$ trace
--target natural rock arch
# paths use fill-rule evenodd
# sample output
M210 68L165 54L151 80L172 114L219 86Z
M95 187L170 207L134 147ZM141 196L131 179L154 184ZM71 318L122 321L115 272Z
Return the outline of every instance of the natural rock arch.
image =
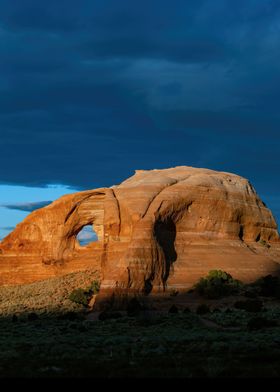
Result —
M0 243L0 284L8 284L29 282L88 268L97 268L102 276L101 293L112 292L117 288L125 291L149 293L171 289L185 290L211 269L224 269L238 279L250 281L257 277L270 273L278 273L280 258L279 236L276 223L270 211L260 199L248 180L233 174L183 166L164 170L138 171L131 177L117 186L86 191L64 196L46 207L32 213L9 235ZM94 224L99 240L87 249L79 249L75 246L77 233L87 224ZM261 245L258 239L270 241L271 246L269 250Z

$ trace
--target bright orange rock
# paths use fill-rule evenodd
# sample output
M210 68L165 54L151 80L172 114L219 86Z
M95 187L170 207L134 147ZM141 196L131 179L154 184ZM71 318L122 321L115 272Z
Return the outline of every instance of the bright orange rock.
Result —
M182 290L188 288L211 269L223 269L235 278L248 282L270 273L278 274L280 270L280 242L276 223L271 212L260 199L249 181L237 175L209 170L183 166L162 170L136 171L135 175L118 185L110 188L102 188L63 196L48 206L33 212L8 235L0 244L0 281L1 285L26 283L89 268L95 268L101 271L102 277L101 292L116 290L128 290L148 293L171 289ZM93 225L99 240L82 248L75 238L84 225Z

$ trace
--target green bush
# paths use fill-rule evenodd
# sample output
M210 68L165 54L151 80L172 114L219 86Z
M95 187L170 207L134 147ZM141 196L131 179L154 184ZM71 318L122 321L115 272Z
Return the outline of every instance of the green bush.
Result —
M266 240L260 239L258 242L263 246L267 248L268 248L272 247L270 245Z
M87 290L92 292L92 294L97 294L100 290L100 282L98 280L94 280L88 288L89 289Z
M96 280L95 279L87 289L78 288L73 290L69 296L69 299L73 302L87 306L89 302L89 301L93 295L98 293L100 289L100 282Z
M76 288L78 289L74 289L69 296L69 299L73 302L87 306L90 298L91 297L91 293L87 290L85 290L81 288Z
M201 278L195 286L195 290L201 295L207 298L211 299L215 299L223 297L229 295L238 293L243 286L241 282L235 279L233 279L231 275L221 270L211 270L205 278Z

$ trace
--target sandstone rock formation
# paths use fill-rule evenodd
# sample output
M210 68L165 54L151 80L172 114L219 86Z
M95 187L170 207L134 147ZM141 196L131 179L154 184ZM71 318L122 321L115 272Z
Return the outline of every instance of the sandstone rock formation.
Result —
M171 289L182 290L188 288L211 269L223 269L238 279L248 282L269 273L280 274L280 242L276 223L271 212L260 199L249 181L237 175L205 169L182 166L164 170L136 171L134 175L117 186L86 191L64 196L47 206L33 212L10 234L0 243L0 284L14 284L25 283L88 268L95 268L101 271L102 280L101 293L126 290L148 293ZM75 237L84 226L93 224L99 240L82 248ZM265 242L269 243L270 247L264 246Z

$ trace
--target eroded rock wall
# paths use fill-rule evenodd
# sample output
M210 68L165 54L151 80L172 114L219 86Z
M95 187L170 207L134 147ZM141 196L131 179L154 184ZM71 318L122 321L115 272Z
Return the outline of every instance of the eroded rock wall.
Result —
M92 190L64 196L48 206L32 213L8 236L0 244L0 284L25 283L92 267L101 271L102 279L101 292L120 290L128 290L147 293L165 290L167 288L186 289L211 269L223 269L246 282L269 273L278 274L280 265L280 245L276 222L270 210L265 206L248 180L233 174L183 166L164 170L137 171L133 176L117 186ZM76 237L83 226L93 224L99 240L85 247L79 246ZM270 247L264 246L265 240Z

